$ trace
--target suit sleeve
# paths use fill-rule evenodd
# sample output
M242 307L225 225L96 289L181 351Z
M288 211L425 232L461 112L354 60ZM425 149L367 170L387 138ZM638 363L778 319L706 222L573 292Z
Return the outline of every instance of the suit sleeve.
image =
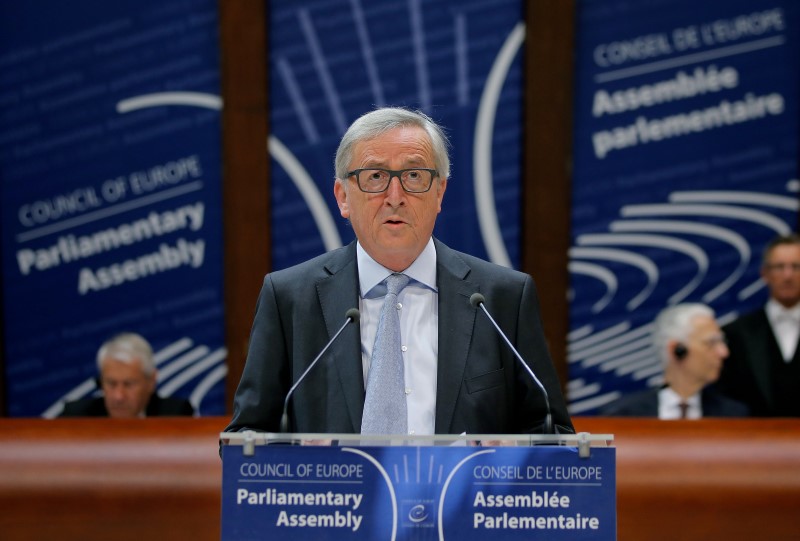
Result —
M69 417L73 417L82 416L82 413L78 411L75 402L66 402L61 413L57 416L64 418Z
M108 414L102 397L95 397L93 398L87 398L66 402L63 410L58 417L106 417Z
M554 426L559 433L575 433L561 390L561 386L545 339L535 284L531 276L526 276L523 287L517 329L517 341L520 352L547 391ZM546 408L541 391L522 366L518 366L516 379L522 401L520 410L525 412L523 431L531 433L541 432L543 417L542 413Z
M729 351L729 356L724 360L719 379L716 383L716 387L722 394L739 401L747 401L749 397L747 395L746 390L753 388L753 377L749 372L745 358L747 354L748 345L741 332L741 321L735 321L723 328Z
M194 408L189 400L184 400L180 405L178 414L182 416L194 416L195 412Z
M247 357L242 376L234 398L232 419L225 431L238 431L249 430L278 432L284 399L288 389L289 362L285 334L283 330L274 287L270 275L265 278L258 300L254 320L251 331Z

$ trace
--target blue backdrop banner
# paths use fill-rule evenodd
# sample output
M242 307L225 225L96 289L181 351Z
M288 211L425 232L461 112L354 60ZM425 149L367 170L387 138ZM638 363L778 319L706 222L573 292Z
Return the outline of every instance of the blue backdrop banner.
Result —
M333 159L339 140L352 120L378 106L406 106L423 110L446 128L452 142L452 171L434 235L453 247L510 266L518 265L520 228L519 206L522 72L520 51L525 36L521 0L439 0L425 3L418 0L305 0L298 2L271 1L269 17L270 63L270 142L272 194L272 268L282 269L349 242L355 237L348 223L340 217L333 195L334 170Z
M155 346L160 394L189 397L201 414L223 414L225 363L222 286L222 247L220 201L220 109L216 2L212 0L122 0L84 2L79 6L40 1L5 3L0 10L0 189L2 205L2 254L4 345L9 416L57 416L62 400L91 396L96 390L95 354L102 341L124 330L140 333Z
M578 2L572 241L569 267L571 282L568 395L572 414L590 413L626 392L662 383L662 366L651 346L651 322L662 308L684 301L710 304L723 324L766 301L766 293L758 273L762 249L772 237L795 230L798 210L798 128L800 4L791 0L729 0L725 2L698 2L694 0L582 0Z

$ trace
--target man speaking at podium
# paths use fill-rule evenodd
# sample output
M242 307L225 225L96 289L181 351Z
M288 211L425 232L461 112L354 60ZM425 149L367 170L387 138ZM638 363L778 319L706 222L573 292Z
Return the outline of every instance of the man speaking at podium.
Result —
M357 241L298 265L266 275L258 301L246 364L234 400L234 414L227 431L251 430L317 433L437 434L574 433L544 337L534 282L530 276L450 249L431 235L449 182L448 141L441 127L424 114L401 108L380 108L357 118L344 135L336 152L334 193L341 216L351 222Z

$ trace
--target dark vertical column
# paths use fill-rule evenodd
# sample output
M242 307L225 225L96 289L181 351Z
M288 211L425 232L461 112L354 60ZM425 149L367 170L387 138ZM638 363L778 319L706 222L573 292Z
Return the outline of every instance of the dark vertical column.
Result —
M5 367L5 360L4 355L5 349L4 345L5 341L4 331L5 327L3 316L4 310L0 309L0 417L4 417L7 415L6 390L7 381ZM3 279L1 271L0 274L0 307L4 306L3 302L4 302L2 291L3 291Z
M228 378L227 382L228 408L243 370L256 299L264 276L270 267L270 221L267 137L268 131L266 9L268 3L261 0L219 0L220 28L223 148L223 201L225 254L224 260L226 322L226 340L228 352Z
M574 24L575 0L528 0L525 13L527 32L524 61L525 67L522 214L522 269L533 276L538 286L547 340L562 383L567 381L566 340L568 329L568 251L570 243L571 170Z

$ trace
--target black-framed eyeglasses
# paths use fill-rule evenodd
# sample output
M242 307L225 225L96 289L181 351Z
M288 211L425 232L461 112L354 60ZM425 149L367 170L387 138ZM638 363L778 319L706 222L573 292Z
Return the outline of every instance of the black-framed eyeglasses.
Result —
M721 345L727 346L727 337L723 334L718 335L714 335L701 340L701 341L706 347L711 348Z
M408 193L423 193L430 190L434 177L438 176L437 169L419 168L395 170L372 168L353 169L346 176L355 176L360 190L367 193L381 193L388 189L392 178L397 177L400 181L402 188Z
M767 270L775 272L783 272L788 270L794 272L800 272L800 263L775 263L766 265Z

